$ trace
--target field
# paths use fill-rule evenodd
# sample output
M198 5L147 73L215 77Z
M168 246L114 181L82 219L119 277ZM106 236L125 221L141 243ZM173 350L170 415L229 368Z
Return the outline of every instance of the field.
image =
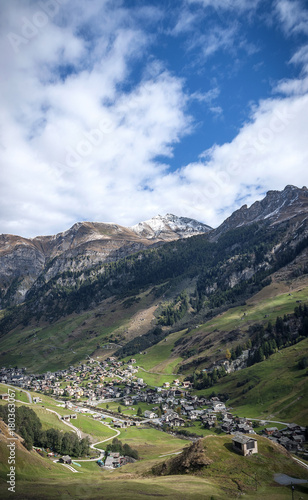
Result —
M198 326L185 335L187 342L186 350L193 348L197 352L185 360L185 363L197 362L199 370L205 368L215 360L223 359L227 347L230 349L240 343L245 342L248 338L248 330L250 325L257 323L265 325L270 321L274 323L277 317L292 313L299 302L307 303L308 291L305 280L305 285L294 291L290 283L289 288L280 284L274 283L266 287L247 301L245 305L229 309L225 312L216 316L207 322ZM191 371L191 367L183 371L186 375ZM290 290L288 293L284 293L286 288ZM201 361L205 357L209 361ZM178 348L176 348L174 355L178 352Z
M115 430L112 430L101 422L93 419L92 417L80 414L77 414L77 419L72 420L71 423L75 426L79 428L83 433L88 434L90 438L93 443L108 438L115 436L117 434Z
M29 400L26 393L23 391L15 387L4 385L6 384L0 384L0 393L3 394L8 394L8 389L10 388L11 392L13 390L15 393L15 399L22 402L28 403L29 401Z
M154 476L151 468L162 461L171 459L172 455L159 458L158 445L162 454L176 452L189 443L182 441L178 442L170 436L170 445L165 445L168 440L160 439L152 429L148 430L128 429L126 435L120 438L123 442L127 442L144 454L143 460L110 472L99 469L95 462L80 463L81 467L76 467L79 473L75 474L61 466L41 457L34 452L30 453L18 446L16 497L24 499L75 499L142 500L160 497L172 500L176 498L180 500L199 500L210 499L221 500L236 498L242 494L249 500L288 500L291 494L290 487L279 486L273 479L274 472L287 473L293 477L308 478L308 473L294 462L287 453L282 451L266 439L258 437L259 453L247 459L233 452L231 445L231 438L227 436L218 437L208 436L204 441L206 455L214 462L196 475L188 474L184 475ZM0 492L1 498L11 498L12 494L7 491L6 476L8 453L5 440L0 442ZM306 485L295 485L295 498L308 499L308 494ZM155 451L146 449L144 441L155 442L157 447ZM162 439L167 435L162 434Z
M236 415L242 416L285 421L289 422L293 421L304 426L308 423L308 407L307 403L308 385L307 369L298 369L297 365L299 360L308 352L308 338L271 356L267 360L224 377L220 382L210 389L197 392L208 395L214 390L221 393L227 393L231 396L228 405L234 407Z
M141 459L146 460L159 458L162 455L171 453L175 453L182 450L187 443L186 440L179 439L172 436L161 431L152 428L132 427L125 429L121 429L121 433L118 439L125 443L129 444L132 448L137 450Z
M149 348L142 354L133 355L140 369L139 368L138 376L144 380L149 385L154 386L161 385L165 382L172 383L175 378L179 378L180 380L184 377L177 375L177 369L182 360L181 357L173 355L174 344L185 332L181 331L170 334L168 337L157 344Z

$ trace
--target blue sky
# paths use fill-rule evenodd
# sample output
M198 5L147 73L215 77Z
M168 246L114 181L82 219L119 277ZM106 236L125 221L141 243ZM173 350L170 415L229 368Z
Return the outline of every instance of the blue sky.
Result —
M282 189L288 184L307 185L308 75L308 7L304 0L191 0L148 1L128 0L2 0L0 7L1 51L0 188L0 233L12 233L29 237L63 231L78 221L86 220L117 223L129 226L158 214L172 213L197 219L215 227L244 203L249 204L263 197L268 189Z

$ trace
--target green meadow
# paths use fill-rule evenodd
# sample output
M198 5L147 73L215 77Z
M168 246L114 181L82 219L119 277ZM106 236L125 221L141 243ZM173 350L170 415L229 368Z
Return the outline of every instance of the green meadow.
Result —
M229 394L230 398L227 404L232 407L237 415L246 417L277 420L289 422L293 421L301 425L307 425L308 419L308 382L307 369L298 369L298 363L304 355L308 356L308 338L290 347L283 349L271 356L267 360L224 377L212 388L197 392L208 396L212 391Z

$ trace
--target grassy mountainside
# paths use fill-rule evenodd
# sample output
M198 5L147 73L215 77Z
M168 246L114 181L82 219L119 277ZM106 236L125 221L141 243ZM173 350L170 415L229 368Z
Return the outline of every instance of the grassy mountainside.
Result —
M228 401L228 406L233 407L237 415L247 417L290 422L294 421L300 425L307 426L308 418L308 407L307 403L308 385L308 375L307 368L300 369L297 364L304 356L308 356L308 338L293 346L282 350L271 356L267 360L226 376L210 389L198 392L204 394L210 394L213 390L218 393L228 393L230 397Z
M95 462L82 462L77 474L63 467L39 456L36 452L27 452L19 443L17 458L17 477L16 494L18 498L29 499L96 499L102 498L110 500L142 500L160 497L170 499L178 498L182 500L200 500L206 498L214 498L220 500L227 498L237 498L245 493L245 498L252 499L284 500L290 498L290 487L279 486L274 480L274 473L285 473L295 477L308 478L307 471L294 462L286 451L263 438L257 437L259 450L258 454L247 459L235 453L231 446L231 438L227 436L219 437L210 436L203 440L206 455L213 462L207 467L201 468L197 474L189 472L183 475L174 474L162 476L157 472L167 457L148 454L148 458L110 472L99 469ZM1 464L0 469L0 490L1 498L11 498L12 494L7 491L6 479L7 467L7 442L6 431L0 422L2 434L0 445ZM303 499L307 498L307 485L296 485L296 494L301 495ZM186 441L181 441L181 448L174 439L174 446L169 453L180 452ZM157 440L157 436L146 435L148 447ZM142 429L138 438L127 438L135 445L141 443ZM160 442L162 455L168 450L165 440ZM166 462L171 469L172 459ZM144 441L143 448L147 449ZM172 437L168 436L171 442Z

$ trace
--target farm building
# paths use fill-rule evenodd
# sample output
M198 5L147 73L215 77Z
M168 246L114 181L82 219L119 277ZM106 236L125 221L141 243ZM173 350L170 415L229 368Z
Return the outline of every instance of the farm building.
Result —
M237 433L237 435L236 433L232 439L232 441L233 449L237 451L239 453L245 456L248 456L252 454L258 453L258 447L257 440L243 434Z

